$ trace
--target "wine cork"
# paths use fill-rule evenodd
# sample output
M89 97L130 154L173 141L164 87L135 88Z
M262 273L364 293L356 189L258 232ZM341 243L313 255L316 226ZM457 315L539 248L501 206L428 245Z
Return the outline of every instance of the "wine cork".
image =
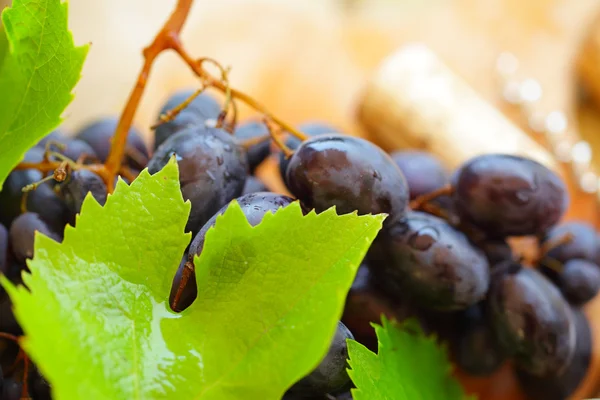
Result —
M552 169L558 169L557 164L552 155L477 94L467 83L454 73L425 45L411 44L400 49L385 59L368 84L358 108L358 121L376 143L387 149L406 148L423 148L435 154L450 167L456 167L471 157L487 153L505 153L529 157Z

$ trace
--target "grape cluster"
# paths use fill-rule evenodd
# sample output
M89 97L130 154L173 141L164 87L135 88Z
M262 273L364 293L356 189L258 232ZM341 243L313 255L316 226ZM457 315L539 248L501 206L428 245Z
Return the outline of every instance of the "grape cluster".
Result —
M14 283L22 284L21 272L28 269L26 260L33 258L35 233L39 232L58 242L62 241L65 225L74 225L84 199L89 192L102 205L107 199L107 189L102 179L94 173L85 169L70 170L61 182L50 178L36 169L12 170L0 190L0 271ZM32 163L69 160L70 165L86 165L105 161L110 150L111 139L117 124L117 118L104 118L85 126L73 136L57 130L49 134L26 153L24 161ZM0 387L0 399L22 399L25 378L27 382L28 394L35 399L50 399L50 388L35 366L27 360L29 375L24 378L24 363L13 366L18 350L17 344L3 338L4 345L0 353ZM126 165L136 172L145 168L150 154L138 130L131 129L126 150ZM14 336L22 335L22 331L13 314L10 300L4 290L0 288L0 332Z
M273 213L298 199L303 210L320 212L335 206L338 213L388 214L385 224L364 259L347 298L344 313L326 356L312 372L290 387L284 399L349 399L351 384L348 374L346 339L352 338L375 350L377 342L371 325L384 313L397 319L417 318L427 332L435 332L448 343L453 361L470 375L490 375L509 359L525 392L532 398L563 399L571 393L586 373L590 362L591 332L580 307L594 297L600 288L600 238L592 226L584 222L559 223L569 203L565 186L556 174L530 159L502 154L490 154L472 158L451 174L432 154L416 151L399 151L389 154L368 140L343 134L339 129L321 121L298 126L308 137L303 141L289 135L283 144L294 153L288 157L269 141L270 127L254 119L229 128L223 123L221 105L207 93L197 96L173 118L163 119L194 92L181 90L168 99L160 111L152 149L146 147L138 130L130 129L124 162L131 171L156 173L174 156L179 166L181 193L192 205L185 230L193 234L173 281L169 303L176 313L190 306L197 296L193 257L202 254L206 233L235 198L252 226L259 224L266 213ZM20 274L33 254L34 232L38 231L60 243L66 223L74 226L84 198L90 193L102 205L106 200L107 187L102 179L88 169L72 169L62 181L47 179L37 170L14 170L0 191L0 270L10 279L21 284ZM45 159L68 160L81 164L106 161L117 119L107 118L88 125L72 137L56 130L27 153L25 161L39 162ZM272 193L256 173L269 157L275 161L288 193ZM12 314L8 297L3 292L0 307L0 331L18 335L22 333ZM27 379L29 391L34 399L50 398L49 386L34 365ZM531 260L516 252L514 237L533 236L539 241L538 255ZM23 381L16 373L4 377L1 399L19 398ZM0 367L7 370L17 353L9 345L1 354ZM35 190L22 191L31 184Z

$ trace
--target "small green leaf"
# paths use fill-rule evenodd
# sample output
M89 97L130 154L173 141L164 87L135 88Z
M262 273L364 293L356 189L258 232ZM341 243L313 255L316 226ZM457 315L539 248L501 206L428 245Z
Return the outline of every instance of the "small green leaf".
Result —
M435 337L425 335L416 320L408 320L400 324L394 321L390 322L383 316L382 326L374 324L378 340L378 355L372 352L356 341L348 340L349 363L351 367L349 374L356 387L352 392L353 400L441 400L462 400L468 398L460 385L451 375L452 368L445 351L436 341Z
M0 187L10 170L22 159L25 152L44 136L60 124L62 112L73 99L72 90L80 78L83 63L88 51L88 46L76 47L67 25L67 4L57 0L14 0L13 5L2 12L2 21L4 29L0 31L0 92L3 96L0 100Z
M254 228L249 225L237 203L233 202L208 233L202 254L197 262L198 299L180 315L171 312L167 303L172 279L191 236L183 233L190 205L183 202L178 181L177 164L173 161L153 177L144 171L129 187L122 180L102 208L88 194L75 228L68 227L62 245L42 236L36 237L35 256L28 264L32 272L23 277L31 292L1 279L14 303L15 314L25 331L24 347L50 382L56 399L275 399L279 400L286 389L313 369L326 352L341 314L345 298L359 264L382 224L383 216L336 215L334 210L303 216L298 202L267 216Z

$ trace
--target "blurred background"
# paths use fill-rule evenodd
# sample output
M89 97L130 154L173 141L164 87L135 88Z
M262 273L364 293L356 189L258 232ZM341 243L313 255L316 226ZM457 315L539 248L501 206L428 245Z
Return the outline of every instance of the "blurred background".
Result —
M552 109L572 106L574 81L571 77L578 50L600 6L597 0L459 0L455 1L421 0L197 0L183 32L183 39L190 52L197 56L210 56L233 68L230 77L233 86L248 92L280 116L294 123L310 119L324 119L352 131L357 130L353 116L357 99L368 78L384 57L404 43L418 41L426 43L450 66L488 100L500 107L504 107L495 80L494 62L501 51L510 51L519 57L522 74L535 77L544 89L544 100ZM71 27L77 43L91 42L91 48L74 101L67 113L66 127L74 127L99 115L119 113L141 65L141 49L148 44L172 9L176 0L74 0L69 3ZM155 65L137 120L138 125L145 129L153 123L161 103L175 88L195 86L195 78L173 54L164 54Z
M368 135L357 122L356 112L368 81L378 70L383 60L404 44L417 42L424 43L485 100L524 130L523 135L533 134L521 110L506 102L506 94L498 84L497 61L500 54L510 51L519 62L518 79L533 78L542 94L535 105L545 112L560 110L568 119L570 128L590 144L593 156L600 153L600 112L600 26L597 22L600 11L598 0L205 0L196 0L182 35L185 46L195 57L211 57L231 68L230 85L251 95L276 115L293 124L311 120L324 120L352 134ZM150 42L173 8L176 0L70 0L70 24L77 44L92 43L74 101L66 113L65 127L73 131L93 119L120 113L142 64L141 50ZM149 127L156 121L158 111L165 99L177 89L200 86L187 68L174 54L164 53L155 65L135 122L150 137ZM463 379L485 399L520 399L510 374L499 373L495 380ZM597 211L595 197L574 189L575 206L569 215L585 219L595 218ZM597 298L587 311L594 324L600 328L600 302ZM598 381L593 373L587 381L586 397ZM241 108L242 118L252 115L252 110ZM0 5L8 4L8 0L0 0Z

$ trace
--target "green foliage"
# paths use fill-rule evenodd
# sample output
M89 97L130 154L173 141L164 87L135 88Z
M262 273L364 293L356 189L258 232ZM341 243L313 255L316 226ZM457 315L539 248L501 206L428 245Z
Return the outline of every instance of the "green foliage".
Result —
M61 122L61 114L73 98L72 91L80 77L82 66L88 50L88 46L76 47L67 25L67 4L57 0L14 0L12 7L5 9L2 13L3 30L0 30L0 92L3 96L0 100L0 185L14 166L21 160L26 151Z
M23 346L51 383L56 399L234 399L280 399L286 389L313 369L326 352L341 314L344 301L359 264L382 224L383 216L336 215L335 210L303 216L299 204L294 203L272 215L268 213L261 224L254 228L249 225L237 203L233 202L207 235L203 253L195 260L199 293L196 301L180 315L171 312L167 303L172 280L190 236L183 233L190 206L183 202L179 186L177 166L173 159L163 170L152 176L145 171L129 186L121 180L103 208L88 194L75 228L67 227L63 243L59 244L44 236L37 235L35 257L29 264L31 274L24 274L24 281L30 291L1 280L15 304L15 313L26 334Z
M416 320L409 320L401 324L382 317L382 326L374 324L378 340L378 354L374 353L356 341L348 340L348 348L351 368L349 374L356 387L352 392L354 400L390 400L461 400L467 398L461 386L451 375L451 365L443 348L439 346L434 336L425 336Z

